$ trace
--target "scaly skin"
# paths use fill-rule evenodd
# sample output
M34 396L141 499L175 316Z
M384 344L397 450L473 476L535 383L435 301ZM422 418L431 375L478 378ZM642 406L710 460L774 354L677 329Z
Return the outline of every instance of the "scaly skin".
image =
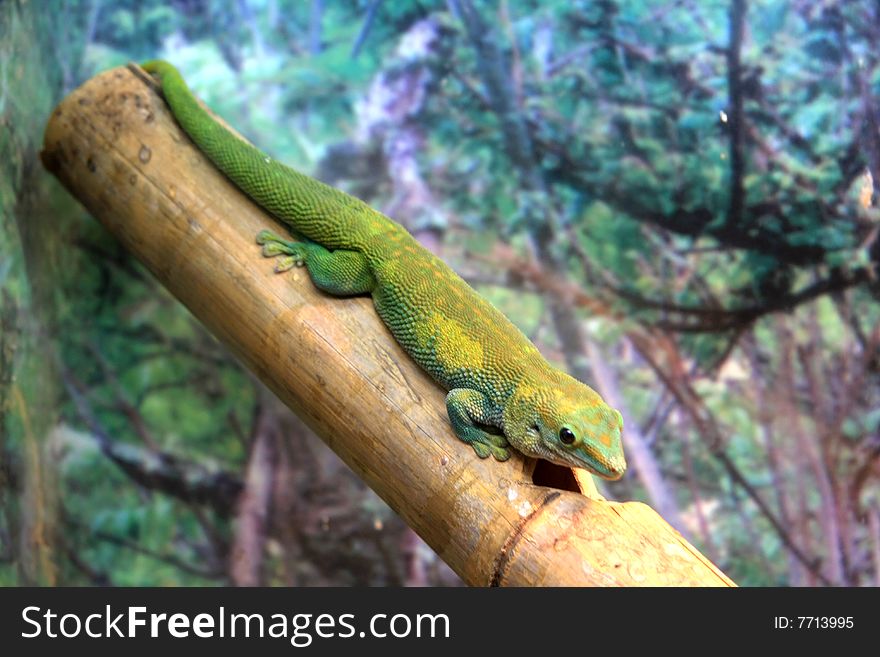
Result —
M446 264L426 250L400 225L355 198L275 161L229 132L201 108L176 69L165 61L150 61L142 68L160 79L164 96L178 122L199 148L231 181L263 208L308 240L293 243L264 230L257 238L266 256L280 256L278 271L304 265L317 288L338 296L370 294L380 317L410 356L448 391L447 408L451 424L459 438L472 446L479 457L509 458L508 445L526 455L585 469L610 480L621 477L626 467L621 444L622 418L619 412L607 406L594 390L550 365L527 338L508 319L453 272Z

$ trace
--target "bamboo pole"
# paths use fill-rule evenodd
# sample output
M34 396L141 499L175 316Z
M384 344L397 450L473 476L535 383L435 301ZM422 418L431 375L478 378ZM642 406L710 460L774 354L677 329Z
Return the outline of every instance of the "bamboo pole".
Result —
M596 496L588 477L579 472L578 480L591 496L532 483L532 463L516 456L504 463L480 459L452 433L446 415L443 390L416 366L390 336L367 298L337 299L318 292L303 269L274 275L271 262L262 257L253 237L262 229L279 226L220 175L179 129L147 76L134 67L114 69L99 75L69 95L52 114L45 133L43 159L45 166L187 307L299 416L471 585L734 585L730 580L643 503L611 503Z

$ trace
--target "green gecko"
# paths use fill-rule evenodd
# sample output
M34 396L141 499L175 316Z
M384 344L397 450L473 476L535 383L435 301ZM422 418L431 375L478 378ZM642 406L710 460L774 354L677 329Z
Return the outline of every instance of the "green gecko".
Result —
M403 227L356 198L283 165L231 133L201 107L175 67L165 61L149 61L142 68L157 77L174 117L193 142L234 184L262 208L303 236L305 241L290 241L264 230L256 237L266 257L279 256L276 272L304 265L316 287L335 296L371 295L378 314L407 353L447 391L446 406L454 432L483 459L491 455L501 462L510 457L509 446L529 457L542 458L561 465L584 468L611 481L622 476L626 467L621 440L623 420L594 390L548 363L526 336L496 308L460 278L445 263L421 246Z

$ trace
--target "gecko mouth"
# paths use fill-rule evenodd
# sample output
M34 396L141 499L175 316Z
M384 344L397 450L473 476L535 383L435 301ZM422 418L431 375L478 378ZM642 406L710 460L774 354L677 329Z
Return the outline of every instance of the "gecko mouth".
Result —
M613 481L619 480L624 475L626 468L626 464L623 458L609 460L604 463L600 463L593 461L594 465L590 468L593 473L606 480Z
M570 454L553 453L545 448L546 453L540 456L558 465L573 468L583 469L603 479L610 481L619 480L625 472L626 464L624 458L605 459L587 455L580 458L575 458Z

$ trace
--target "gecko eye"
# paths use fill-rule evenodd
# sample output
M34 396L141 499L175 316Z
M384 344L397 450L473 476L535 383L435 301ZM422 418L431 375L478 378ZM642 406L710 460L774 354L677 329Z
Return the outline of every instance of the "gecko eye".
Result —
M566 445L571 445L575 443L576 439L575 435L568 427L563 427L559 433L559 437L561 442Z

